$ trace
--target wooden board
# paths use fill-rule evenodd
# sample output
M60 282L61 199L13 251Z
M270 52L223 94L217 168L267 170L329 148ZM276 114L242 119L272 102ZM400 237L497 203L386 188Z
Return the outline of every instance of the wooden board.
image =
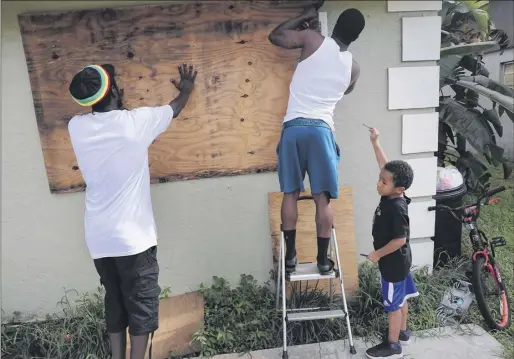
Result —
M152 353L152 358L168 358L170 352L174 352L177 355L186 355L194 352L198 349L191 346L193 334L199 330L203 325L204 321L204 298L197 292L182 294L184 295L175 296L160 300L159 311L159 328L154 334ZM130 358L130 338L127 347L127 358ZM149 358L148 349L145 359Z
M85 110L71 100L68 90L69 84L75 73L90 63L110 63L116 66L118 86L124 90L124 104L129 108L167 104L178 94L171 82L170 78L178 78L177 66L182 63L193 63L199 71L194 92L187 107L150 149L150 163L152 183L241 174L276 170L276 145L280 136L282 118L285 112L288 96L288 88L300 50L284 50L271 45L268 40L269 33L277 24L300 13L308 1L260 1L193 1L141 6L39 14L21 14L19 20L33 95L35 111L49 184L52 192L73 192L83 190L84 184L70 143L67 127L70 117Z
M358 288L358 276L357 253L355 237L353 205L352 193L350 187L341 187L339 199L331 201L333 207L337 241L340 255L345 289L345 293L352 296ZM298 202L298 218L296 244L298 262L312 262L316 261L317 249L317 240L315 219L315 205L313 201L306 200ZM278 192L273 192L268 194L270 225L273 254L273 260L276 270L278 265L278 260L280 252L280 228L281 220L280 211L283 194ZM329 281L320 281L317 285L320 289L327 291L329 287ZM335 280L335 293L340 293L340 285L338 280ZM303 289L306 284L312 287L316 285L316 282L309 282L309 283L300 282ZM303 195L310 195L310 191L307 190Z

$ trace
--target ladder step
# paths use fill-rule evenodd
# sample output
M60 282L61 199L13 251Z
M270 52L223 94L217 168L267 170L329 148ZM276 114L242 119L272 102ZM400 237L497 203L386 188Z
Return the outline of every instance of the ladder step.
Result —
M292 273L286 275L286 280L294 282L295 281L306 281L313 280L332 279L338 277L338 270L336 269L329 274L322 275L319 271L316 261L312 263L299 263L296 268L296 271Z
M302 321L318 320L323 319L340 318L344 318L346 315L343 310L332 310L330 311L306 312L302 312L287 314L287 319L289 322Z

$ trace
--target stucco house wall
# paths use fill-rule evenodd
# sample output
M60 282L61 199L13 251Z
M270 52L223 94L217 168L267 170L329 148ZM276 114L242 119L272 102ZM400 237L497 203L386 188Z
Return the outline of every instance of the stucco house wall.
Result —
M2 262L2 315L9 316L14 311L40 316L58 310L57 304L66 288L83 292L95 290L99 282L83 238L84 193L53 195L49 192L25 59L17 18L19 13L140 4L144 1L19 1L2 3ZM412 242L415 266L431 265L433 244L429 238L433 233L433 217L425 210L435 189L435 167L430 143L425 147L407 149L401 145L417 131L406 125L410 118L430 126L431 116L402 118L402 115L433 114L435 105L415 103L424 99L424 90L417 89L417 99L411 99L409 94L402 94L402 89L416 88L409 78L437 80L435 60L402 62L402 45L408 45L402 34L402 18L435 16L441 1L427 1L432 7L416 8L418 1L399 2L415 7L413 11L395 8L397 2L377 1L327 1L321 11L326 12L330 34L340 11L355 6L365 14L367 25L359 40L350 49L361 65L361 78L354 92L343 99L336 111L337 140L342 150L340 172L341 184L353 188L356 236L359 254L372 250L371 219L379 199L376 193L377 166L364 123L380 128L383 147L391 159L413 159L418 182L412 194L411 217L415 228ZM267 281L272 264L268 212L267 193L279 190L277 173L251 175L151 185L152 197L160 238L158 255L161 267L161 286L171 286L172 296L196 289L201 282L208 284L215 274L236 283L241 273L251 274L261 281ZM401 109L390 110L391 85L399 102ZM407 78L389 68L416 67ZM424 33L439 36L432 27Z

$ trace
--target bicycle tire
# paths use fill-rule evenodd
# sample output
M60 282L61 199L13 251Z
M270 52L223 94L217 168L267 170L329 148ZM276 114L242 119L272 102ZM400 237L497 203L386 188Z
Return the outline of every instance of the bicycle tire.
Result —
M510 327L512 319L512 315L509 298L506 288L503 285L503 291L500 297L501 302L503 307L504 315L500 323L493 317L485 299L482 277L482 269L485 264L485 257L480 255L473 262L473 271L472 282L478 307L487 325L493 330L502 331Z

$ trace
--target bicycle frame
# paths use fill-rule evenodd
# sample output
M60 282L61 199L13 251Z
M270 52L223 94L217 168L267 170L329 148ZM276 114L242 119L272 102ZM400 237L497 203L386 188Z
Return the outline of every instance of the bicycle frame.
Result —
M479 216L481 206L481 202L480 198L476 205L468 206L464 208L463 213L462 223L469 231L469 237L473 250L472 260L475 262L479 256L483 257L485 262L484 265L495 281L496 286L500 293L506 293L506 288L501 277L499 265L495 262L495 247L494 243L490 242L485 233L479 229L477 221ZM507 307L506 299L503 295L501 304L503 307ZM507 320L508 314L504 314L502 318L502 323ZM488 205L498 201L498 199L493 199L488 201Z
M466 205L456 208L451 208L445 205L438 205L427 208L429 211L436 210L442 210L449 211L453 217L464 225L469 231L469 236L473 250L472 260L473 262L473 272L480 271L485 267L495 281L496 288L500 294L500 311L502 315L500 323L491 318L491 314L484 301L483 292L479 292L481 302L478 303L484 319L489 320L488 325L503 328L509 324L510 320L510 309L509 307L506 288L501 278L499 265L495 262L495 246L505 245L505 241L502 237L494 238L490 241L484 232L478 228L478 220L483 199L487 199L484 205L495 203L501 199L491 199L492 196L505 190L505 187L501 187L494 190L489 191L478 197L476 203L471 205ZM480 274L473 275L472 281L478 281L481 277ZM483 283L479 284L475 282L473 285L475 289L481 288Z

